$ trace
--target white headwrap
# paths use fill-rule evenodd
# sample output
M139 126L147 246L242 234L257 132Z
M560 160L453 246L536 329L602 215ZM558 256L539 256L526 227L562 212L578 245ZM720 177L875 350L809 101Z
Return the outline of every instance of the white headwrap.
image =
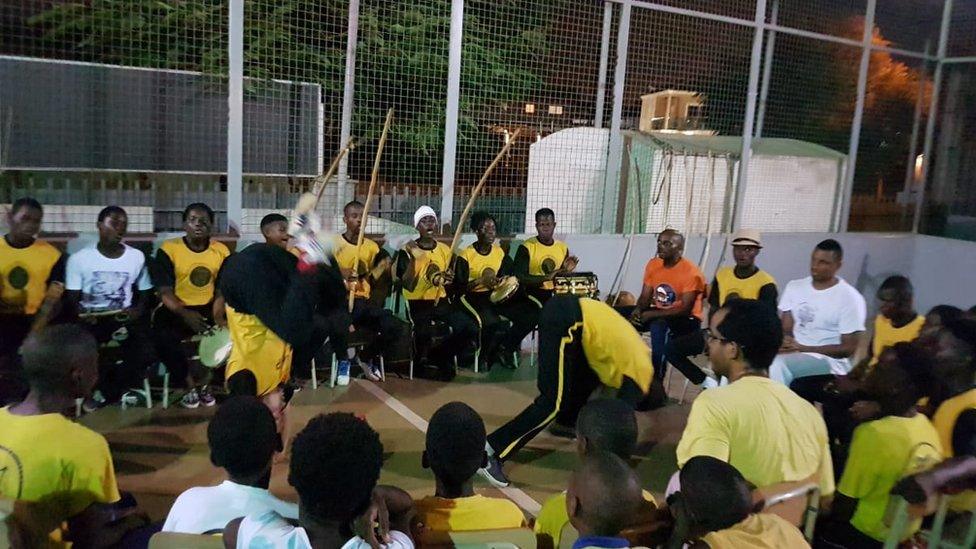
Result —
M437 215L433 208L427 205L421 205L416 211L414 215L414 227L416 227L424 217L430 216L435 217L435 223L437 219Z

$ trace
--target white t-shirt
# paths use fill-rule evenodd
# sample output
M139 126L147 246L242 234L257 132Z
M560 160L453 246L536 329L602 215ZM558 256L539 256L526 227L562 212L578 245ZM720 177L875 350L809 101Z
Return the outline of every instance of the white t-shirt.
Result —
M200 534L225 527L231 520L249 515L259 515L271 510L284 518L298 520L298 504L286 502L275 497L266 489L238 484L227 479L220 485L209 487L194 487L183 492L174 503L161 531L194 534Z
M134 284L140 291L152 289L152 285L146 267L145 255L141 251L124 244L123 254L115 259L106 257L94 246L83 249L71 255L67 260L65 290L80 290L82 294L80 304L83 311L121 310L130 307L132 303Z
M794 322L793 335L798 344L809 346L835 345L841 343L841 336L865 330L866 304L860 293L843 279L838 278L838 283L831 287L823 290L814 289L812 276L788 282L777 306L781 312L791 312ZM845 374L851 370L850 360L828 357L815 353L808 353L831 361L831 370L838 374Z
M249 515L241 522L237 537L236 548L241 549L261 548L266 549L311 549L312 545L305 530L288 522L284 518L273 511L269 511L260 515ZM390 549L414 549L414 543L408 535L398 531L390 531L391 544L383 546ZM360 537L354 537L343 545L341 549L369 549L369 544Z

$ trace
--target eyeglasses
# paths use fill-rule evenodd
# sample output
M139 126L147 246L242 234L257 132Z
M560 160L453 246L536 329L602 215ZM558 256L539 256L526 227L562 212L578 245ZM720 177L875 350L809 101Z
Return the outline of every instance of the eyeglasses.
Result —
M702 331L702 336L706 343L710 342L711 340L715 340L721 343L735 343L741 347L744 347L740 344L730 339L714 335L709 328L703 328Z

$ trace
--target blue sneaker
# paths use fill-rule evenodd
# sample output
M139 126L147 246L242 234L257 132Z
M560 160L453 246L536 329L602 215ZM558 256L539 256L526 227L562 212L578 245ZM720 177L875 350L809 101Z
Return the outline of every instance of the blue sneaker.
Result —
M350 361L345 359L338 361L337 366L337 379L336 383L340 386L348 386L350 379L350 369L351 365Z

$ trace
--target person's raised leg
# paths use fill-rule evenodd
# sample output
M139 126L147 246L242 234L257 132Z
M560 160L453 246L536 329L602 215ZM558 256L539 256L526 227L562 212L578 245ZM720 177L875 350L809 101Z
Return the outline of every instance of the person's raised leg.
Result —
M787 386L791 385L795 379L805 377L817 375L826 375L832 373L831 364L826 357L804 353L791 353L777 355L769 369L769 378Z

